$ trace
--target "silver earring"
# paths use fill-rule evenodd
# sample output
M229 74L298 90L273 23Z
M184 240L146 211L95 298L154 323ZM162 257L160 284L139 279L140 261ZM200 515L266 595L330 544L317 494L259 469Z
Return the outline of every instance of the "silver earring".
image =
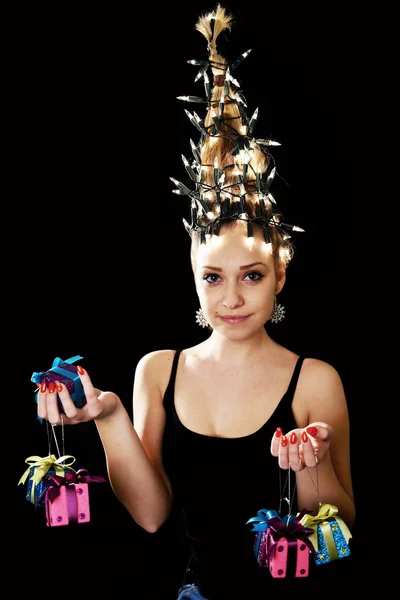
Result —
M277 300L276 296L274 296L274 304L272 312L269 318L270 321L274 323L278 323L284 319L285 317L285 310L284 306L278 303Z
M201 308L196 311L196 323L197 323L203 328L210 326L204 316L202 309Z

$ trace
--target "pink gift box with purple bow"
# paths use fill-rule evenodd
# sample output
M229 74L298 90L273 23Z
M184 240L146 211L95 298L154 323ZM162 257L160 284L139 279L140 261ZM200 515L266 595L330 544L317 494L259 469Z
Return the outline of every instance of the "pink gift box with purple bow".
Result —
M75 473L66 473L65 477L61 477L53 475L48 475L49 485L44 492L47 526L52 527L74 524L86 523L90 521L89 483L98 482L105 482L106 478L99 476L91 476L86 469L81 469Z

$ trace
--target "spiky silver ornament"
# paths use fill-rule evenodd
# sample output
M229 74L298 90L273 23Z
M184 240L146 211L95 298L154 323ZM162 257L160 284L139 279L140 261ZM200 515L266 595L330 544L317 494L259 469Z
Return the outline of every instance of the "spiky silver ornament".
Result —
M276 297L274 299L274 306L271 314L269 320L274 323L278 323L284 319L285 317L285 310L284 306L278 303Z
M201 308L196 311L196 323L197 323L202 327L204 328L208 326L208 323L204 316L204 315Z

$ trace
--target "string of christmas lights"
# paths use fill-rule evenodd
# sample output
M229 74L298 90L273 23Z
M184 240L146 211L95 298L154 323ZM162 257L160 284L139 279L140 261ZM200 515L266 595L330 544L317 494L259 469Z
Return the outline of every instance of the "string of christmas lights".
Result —
M283 222L281 214L272 212L271 207L277 203L271 192L271 187L277 172L274 158L267 148L280 145L278 141L254 137L259 113L258 106L249 120L246 112L247 106L241 94L240 83L232 76L232 72L247 58L251 51L249 48L230 64L209 60L187 60L189 64L200 67L195 77L195 82L203 80L205 96L187 95L178 96L177 99L187 103L206 105L207 114L211 115L211 123L206 126L206 119L201 119L195 110L184 110L191 123L201 136L197 145L190 139L192 157L191 162L182 154L182 160L186 171L195 188L191 189L175 178L170 178L176 188L172 193L188 196L191 200L191 224L183 218L184 225L189 235L194 231L200 232L202 242L206 241L206 235L218 235L222 222L230 220L241 220L247 223L247 237L253 237L253 224L257 223L263 228L265 242L270 243L270 227L279 227L289 238L292 231L303 232L303 228ZM234 163L226 165L220 165L216 156L213 164L204 164L201 159L202 149L207 139L212 142L228 142ZM269 168L264 172L252 161L256 149L268 155ZM227 116L226 104L236 104L238 116ZM222 90L219 98L212 98L213 90L210 81L209 70L213 79L214 87ZM241 118L241 125L236 129L229 120ZM206 181L205 172L212 169L212 180ZM211 22L214 15L210 15Z

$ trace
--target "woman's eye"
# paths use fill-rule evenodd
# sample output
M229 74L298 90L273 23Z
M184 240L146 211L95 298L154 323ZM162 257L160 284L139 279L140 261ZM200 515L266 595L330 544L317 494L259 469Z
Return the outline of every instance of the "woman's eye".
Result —
M218 281L219 279L219 275L210 273L212 274L208 274L203 277L203 280L207 281L209 283L214 283Z
M247 273L245 277L246 278L250 279L252 281L256 281L260 280L263 276L261 273L254 271Z

